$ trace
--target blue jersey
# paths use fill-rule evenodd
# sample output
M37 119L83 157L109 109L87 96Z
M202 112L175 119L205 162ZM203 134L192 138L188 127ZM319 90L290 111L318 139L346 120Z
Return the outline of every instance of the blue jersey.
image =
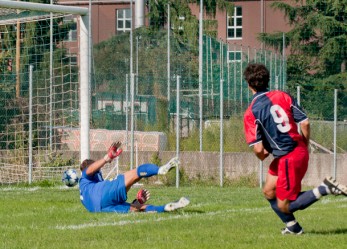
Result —
M250 146L260 142L262 142L265 149L275 157L280 157L289 153L296 147L298 142L302 140L302 136L299 134L297 124L307 119L306 115L290 95L282 91L274 91L257 92L253 97L253 100L244 115L244 128L247 142Z
M81 201L88 211L93 212L100 212L101 210L101 199L105 182L103 179L102 174L98 172L91 176L86 175L86 168L83 172L82 170L82 175L79 182L80 196Z
M130 208L130 204L126 202L127 198L127 194L126 189L124 175L118 175L116 179L110 180L104 180L101 173L98 172L91 176L88 176L85 169L82 173L79 184L80 192L80 198L82 203L88 211L93 212L110 212L125 213L129 212Z

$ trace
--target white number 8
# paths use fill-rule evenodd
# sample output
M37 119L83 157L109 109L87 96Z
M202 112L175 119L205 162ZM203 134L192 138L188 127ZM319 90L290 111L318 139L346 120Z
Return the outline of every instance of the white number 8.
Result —
M280 132L285 133L289 131L290 129L289 119L287 115L283 109L278 105L274 105L270 107L270 112L274 120L274 122L278 124L277 127Z

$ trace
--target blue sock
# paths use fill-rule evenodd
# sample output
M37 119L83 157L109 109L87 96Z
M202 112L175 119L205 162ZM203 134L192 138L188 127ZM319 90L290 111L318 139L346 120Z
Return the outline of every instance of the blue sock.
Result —
M287 223L291 221L294 221L295 219L294 215L292 213L288 214L289 213L284 213L278 208L277 204L277 200L275 199L270 199L272 200L268 200L272 208L277 215L282 221L282 222Z
M145 207L145 212L154 212L161 213L165 211L164 208L166 206L161 206L147 205L146 209Z
M294 212L298 210L302 210L305 209L317 201L318 201L318 198L314 195L313 190L308 190L310 191L301 192L298 196L296 200L291 202L289 205L289 211L293 213Z
M149 164L144 164L140 165L137 169L137 175L141 178L146 177L150 177L158 174L159 167L158 166L154 164L151 164L147 163Z

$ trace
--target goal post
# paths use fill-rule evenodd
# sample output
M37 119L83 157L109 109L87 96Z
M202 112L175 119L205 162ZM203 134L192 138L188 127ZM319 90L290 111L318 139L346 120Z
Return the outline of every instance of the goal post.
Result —
M21 164L30 164L30 157L22 159L20 164L16 158L18 154L28 153L28 137L26 128L22 136L18 127L14 128L12 122L23 122L22 117L15 117L15 112L24 113L26 122L32 118L31 108L35 109L34 114L36 125L42 127L58 128L67 124L66 120L70 120L75 115L79 125L79 137L74 137L79 144L80 161L90 157L89 133L90 113L90 64L91 51L89 17L90 12L88 8L26 2L0 0L0 9L13 9L12 13L23 11L24 15L11 16L7 18L2 16L0 20L0 29L1 40L4 36L8 40L2 40L3 44L7 42L6 46L1 48L0 64L0 77L7 79L17 77L11 69L21 67L27 71L31 63L36 63L38 70L33 73L34 78L32 83L39 82L37 88L34 88L34 107L27 106L28 96L32 102L31 93L26 93L25 98L8 99L4 102L15 101L25 106L25 110L15 110L12 114L15 121L11 120L8 125L1 125L7 131L0 131L1 155L11 154L11 159L0 161L0 173L4 170L16 172L11 166L15 165L19 168ZM47 38L39 38L41 32L40 27L29 29L34 22L38 23L44 19L46 27L53 26L48 22L54 18L62 18L69 15L78 17L78 47L76 51L78 58L78 70L71 69L71 65L62 63L59 68L48 69L46 59L40 65L37 58L46 58L48 53L42 51L44 47L52 47ZM17 22L24 24L20 28L22 42L26 39L25 32L38 36L37 40L44 40L45 44L41 44L33 49L31 41L26 41L31 46L28 48L19 47L23 51L20 60L24 60L25 66L11 59L11 63L6 61L9 53L17 55L15 44L17 39L15 31ZM43 98L47 101L52 86L42 87L53 79L61 84L54 87L54 91L61 91L50 104L44 104ZM52 123L39 119L51 111L51 105L60 109L55 115L56 122ZM36 152L40 150L40 143L49 143L47 137L43 139L39 137L41 130L37 129L30 136L34 136L37 147ZM6 90L13 87L12 80L8 80L0 86L0 93L5 96L11 96ZM58 44L56 50L50 53L55 55L64 49ZM2 107L5 112L0 118L7 117L7 107ZM30 123L20 123L22 127L30 127ZM16 129L9 140L7 132L11 132ZM73 87L75 77L77 85L77 90ZM76 76L71 76L71 70L74 70ZM49 75L54 69L56 76ZM69 117L64 117L66 112L70 112ZM18 182L23 182L23 178L18 177ZM66 60L64 56L60 55L60 60ZM15 143L21 139L21 146ZM2 175L0 179L2 185L4 176ZM25 91L30 91L24 84ZM31 176L27 177L30 184ZM69 83L69 77L74 79ZM69 102L74 107L69 107ZM24 174L30 174L30 170ZM73 103L76 102L76 109ZM28 77L26 74L23 78Z
M18 9L25 10L40 11L56 13L60 13L73 14L83 16L88 16L89 12L87 8L77 7L71 6L57 5L45 4L28 2L18 1L4 0L0 0L0 7L3 8Z

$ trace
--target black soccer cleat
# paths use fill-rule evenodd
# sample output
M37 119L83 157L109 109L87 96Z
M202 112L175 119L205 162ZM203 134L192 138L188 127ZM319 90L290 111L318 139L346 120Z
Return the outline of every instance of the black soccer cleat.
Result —
M331 194L336 195L342 195L347 196L347 187L339 183L332 177L326 177L323 182L328 188Z

